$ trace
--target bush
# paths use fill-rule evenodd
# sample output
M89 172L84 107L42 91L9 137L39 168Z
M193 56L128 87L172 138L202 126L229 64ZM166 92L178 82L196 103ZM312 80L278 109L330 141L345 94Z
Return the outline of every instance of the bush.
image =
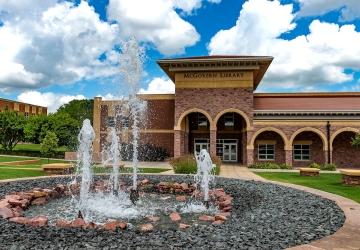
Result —
M314 168L321 169L321 165L314 162L308 165L309 168Z
M258 169L292 169L292 166L291 166L284 164L279 164L271 162L257 162L259 163L255 163L249 166L249 168Z
M192 155L188 154L180 157L174 158L170 160L170 163L173 168L174 172L178 174L196 174L197 172L197 167L195 157ZM216 165L214 169L213 170L213 174L215 175L219 175L220 171L220 167L222 163L220 158L217 156L213 157L210 158L212 158L212 162Z
M322 164L320 169L323 170L331 171L335 171L337 167L335 164Z

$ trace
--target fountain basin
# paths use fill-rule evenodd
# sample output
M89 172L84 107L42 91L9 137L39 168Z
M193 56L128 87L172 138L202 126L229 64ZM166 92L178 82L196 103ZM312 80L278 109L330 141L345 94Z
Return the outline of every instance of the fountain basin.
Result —
M273 184L222 178L216 178L216 188L222 188L233 197L232 206L232 212L225 224L215 225L208 223L200 223L194 224L184 230L179 228L156 228L149 232L142 232L138 230L118 230L114 231L82 229L78 228L32 227L11 223L4 219L0 219L0 229L2 233L0 239L5 248L25 245L29 248L63 248L68 247L79 248L83 247L92 248L102 248L106 246L121 247L157 248L166 247L180 248L184 247L191 248L247 248L251 246L255 248L280 249L302 244L330 235L340 228L344 222L345 217L341 209L332 201L301 191ZM0 196L16 191L23 191L38 187L46 188L57 184L70 182L70 178L54 178L1 183ZM164 181L183 182L189 183L193 181L193 176L145 176L153 183ZM126 182L131 183L130 177ZM20 243L19 239L23 239Z

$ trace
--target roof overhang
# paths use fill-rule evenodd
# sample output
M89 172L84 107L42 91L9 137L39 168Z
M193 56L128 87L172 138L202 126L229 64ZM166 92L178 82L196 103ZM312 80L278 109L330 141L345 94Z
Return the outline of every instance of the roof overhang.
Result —
M198 72L215 71L237 71L241 70L246 71L252 71L254 78L254 90L256 89L273 59L273 57L269 56L206 56L202 57L190 57L186 58L164 59L156 61L158 64L175 84L175 74L181 72L190 72L194 71Z

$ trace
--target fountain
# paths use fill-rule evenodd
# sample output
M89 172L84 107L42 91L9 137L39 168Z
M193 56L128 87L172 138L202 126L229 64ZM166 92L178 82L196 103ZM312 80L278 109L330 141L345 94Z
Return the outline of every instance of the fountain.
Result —
M101 249L106 248L137 248L146 249L173 248L246 249L252 246L256 249L266 248L273 249L281 249L308 242L334 233L345 222L345 216L339 207L333 202L305 192L268 183L262 183L233 179L217 178L215 183L212 173L213 165L209 154L205 149L195 154L197 172L194 185L194 176L138 175L138 152L140 129L146 104L136 96L141 78L143 53L133 38L128 42L123 44L120 62L120 70L129 89L129 97L120 102L127 111L131 122L132 164L132 175L120 174L119 167L121 161L119 132L117 124L111 127L107 146L103 151L102 165L112 166L110 175L97 175L93 173L92 154L92 143L94 139L94 131L88 119L84 121L78 137L79 143L77 169L75 177L61 177L9 182L0 187L0 215L8 221L0 220L0 240L4 249L37 248L47 249L88 248Z

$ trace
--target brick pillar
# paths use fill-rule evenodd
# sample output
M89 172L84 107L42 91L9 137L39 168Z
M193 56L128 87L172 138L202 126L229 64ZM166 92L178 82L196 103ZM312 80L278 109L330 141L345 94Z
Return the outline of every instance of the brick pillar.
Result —
M94 154L100 154L101 148L100 139L101 123L101 119L105 119L101 117L101 106L102 98L100 97L96 97L94 98L93 109L93 126L95 134L95 138L93 144L93 148Z
M246 165L248 166L253 164L254 162L254 149L252 148L247 148L247 156Z
M328 163L328 153L329 151L328 150L324 150L324 163ZM330 149L330 165L332 162L332 152Z
M210 155L212 156L216 156L216 145L217 135L217 131L216 129L214 130L210 130Z
M291 166L292 166L293 152L292 150L285 150L285 164Z
M175 130L174 133L174 157L180 157L182 155L183 151L183 145L182 141L183 141L182 135L182 131L180 130Z
M330 150L330 164L334 163L333 162L333 152L334 151Z

